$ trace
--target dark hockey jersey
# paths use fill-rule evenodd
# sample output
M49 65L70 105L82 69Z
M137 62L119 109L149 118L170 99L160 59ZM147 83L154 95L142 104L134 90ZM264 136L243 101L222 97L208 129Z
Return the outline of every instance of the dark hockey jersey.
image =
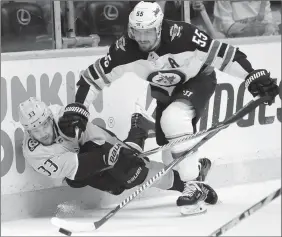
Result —
M215 68L234 76L244 78L247 74L253 70L244 53L231 45L213 39L208 35L193 25L183 22L164 20L162 27L161 42L159 47L153 51L149 52L144 52L140 50L137 42L129 38L127 33L110 46L109 51L105 57L99 59L85 70L80 79L77 85L82 85L88 83L84 90L80 89L76 96L76 101L84 103L88 107L93 101L101 90L119 78L126 72L134 72L141 78L147 81L151 84L152 90L156 90L160 91L166 95L170 96L175 87L179 86L200 73L210 74Z

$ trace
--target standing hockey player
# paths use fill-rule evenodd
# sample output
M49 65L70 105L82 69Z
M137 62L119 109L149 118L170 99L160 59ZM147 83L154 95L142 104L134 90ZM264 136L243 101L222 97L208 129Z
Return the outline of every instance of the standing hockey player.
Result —
M73 114L72 107L64 107L57 105L48 106L35 98L32 97L20 104L19 109L19 115L20 121L25 130L23 145L23 155L31 166L38 172L51 178L59 178L66 179L67 184L74 188L80 188L88 185L97 189L108 192L114 195L119 195L126 189L130 189L141 184L165 166L162 163L139 158L134 155L136 151L132 151L125 148L123 143L118 141L111 133L91 123L87 123L89 112L82 107L78 110L81 118L79 126L85 126L87 127L78 140L77 137L67 137L61 130L60 125L64 126L64 121L59 121L62 115L68 116ZM127 138L127 142L142 150L147 131L141 126L147 122L139 116L142 119L134 119L130 130L131 138ZM184 190L184 183L180 178L178 172L172 170L159 181L155 185L155 187L166 190L173 190L181 192ZM217 201L217 196L214 190L208 185L204 184L206 191L206 196L204 201L210 204L215 204ZM201 172L199 178L205 178L207 172ZM134 130L139 132L134 135Z
M216 40L189 23L172 21L163 19L163 13L158 3L139 2L129 15L128 32L110 46L109 51L106 56L99 59L87 68L81 76L77 84L78 88L76 95L75 102L83 104L88 108L102 90L119 78L126 72L134 72L141 78L149 82L151 87L151 94L157 101L155 130L157 143L163 145L172 140L184 135L195 133L196 124L200 117L204 108L215 90L217 83L214 67L230 75L244 79L246 87L253 96L263 96L268 95L272 97L268 104L272 104L280 90L266 69L254 69L244 53L231 45ZM184 191L177 201L177 205L182 207L182 212L190 214L204 212L206 208L201 206L202 200L205 193L205 189L201 183L193 182L199 174L198 159L199 159L197 151L185 159L178 165L177 169L182 180L186 181ZM172 147L171 151L163 153L162 157L165 164L180 156L194 144L189 142ZM68 134L73 134L76 126L82 131L86 128L75 125L80 121L80 114L69 116L64 116L65 124L69 124L65 130ZM69 104L75 111L76 104Z

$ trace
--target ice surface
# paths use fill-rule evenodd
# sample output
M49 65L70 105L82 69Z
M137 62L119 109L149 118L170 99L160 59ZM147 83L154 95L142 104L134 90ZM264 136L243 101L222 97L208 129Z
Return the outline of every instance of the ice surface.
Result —
M73 233L73 236L139 236L143 235L180 236L206 236L210 234L218 228L281 186L281 180L273 180L268 182L240 185L226 188L221 188L217 190L220 199L220 203L214 206L208 206L208 212L202 215L186 217L181 216L178 209L175 205L175 201L178 196L178 192L167 192L167 194L156 198L149 198L134 201L119 212L106 223L96 231L88 233ZM279 197L244 220L223 235L225 236L281 236L281 197ZM6 222L2 222L1 235L4 236L14 235L21 236L63 236L50 222L50 217L28 219ZM81 218L72 218L72 220L83 221L97 221L110 210L114 206L98 210L79 210L78 216L86 216ZM71 207L71 216L74 212Z

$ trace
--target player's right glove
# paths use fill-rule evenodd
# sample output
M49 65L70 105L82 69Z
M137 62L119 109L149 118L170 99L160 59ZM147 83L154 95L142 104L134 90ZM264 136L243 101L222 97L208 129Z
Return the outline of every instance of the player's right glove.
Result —
M106 164L113 167L107 171L113 176L120 181L121 181L126 189L129 189L141 184L146 178L148 174L148 169L143 159L138 157L134 155L134 152L121 146L121 144L117 143L110 149L107 157L105 159Z
M254 97L258 96L258 95L262 97L265 96L270 96L271 100L268 101L268 105L270 105L274 102L275 98L279 93L279 88L276 83L274 79L270 77L270 73L266 71L268 70L262 69L257 69L259 70L255 70L248 75L245 80L245 86Z
M76 134L76 129L80 129L79 130L78 140L80 138L82 131L83 133L86 129L87 124L89 116L90 115L88 111L84 105L76 102L77 103L72 103L66 106L64 112L63 116L59 117L58 125L61 131L67 136L73 138L75 138Z

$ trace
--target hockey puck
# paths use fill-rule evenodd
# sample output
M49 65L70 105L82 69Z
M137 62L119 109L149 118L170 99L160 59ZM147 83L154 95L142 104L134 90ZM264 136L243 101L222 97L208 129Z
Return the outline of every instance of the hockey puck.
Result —
M72 232L67 230L63 228L60 228L59 231L61 233L68 236L71 236Z

